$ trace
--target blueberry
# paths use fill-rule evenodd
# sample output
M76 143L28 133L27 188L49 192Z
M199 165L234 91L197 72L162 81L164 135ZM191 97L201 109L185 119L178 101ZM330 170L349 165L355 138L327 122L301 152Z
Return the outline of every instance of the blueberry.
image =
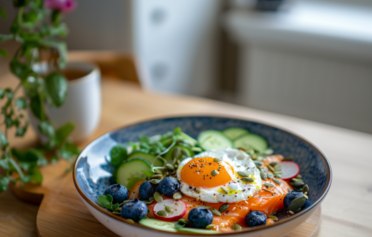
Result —
M122 185L118 184L114 184L110 186L104 191L104 195L106 195L110 194L113 198L113 204L120 203L121 203L125 200L128 199L128 191L126 187Z
M176 178L172 177L169 176L160 181L160 182L157 188L157 191L169 197L172 197L174 193L175 193L179 190L180 186L178 181Z
M121 213L121 217L128 219L132 219L133 221L137 222L146 217L148 212L148 209L145 203L136 198L136 199L130 201L122 206Z
M141 198L142 199L147 200L151 197L153 196L156 191L156 186L148 181L144 181L140 186L139 190L139 194Z
M266 216L263 212L259 211L251 211L251 212L247 214L245 218L245 223L246 221L247 226L251 227L261 225L265 225L267 220Z
M289 204L296 198L305 196L304 195L302 192L292 191L288 193L287 193L285 197L283 203L284 201L284 207L287 208L288 208Z
M303 205L302 210L307 208L311 206L313 204L307 199L305 202L304 207Z
M198 228L202 228L204 229L205 227L213 222L213 215L211 211L205 208L201 207L196 207L189 212L188 217L189 223L191 227Z

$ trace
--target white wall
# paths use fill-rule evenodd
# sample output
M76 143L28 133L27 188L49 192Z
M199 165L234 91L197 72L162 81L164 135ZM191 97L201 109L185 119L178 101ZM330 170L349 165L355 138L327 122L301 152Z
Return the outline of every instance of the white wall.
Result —
M91 49L98 50L106 50L131 51L131 38L130 9L130 0L111 0L107 1L99 0L77 0L78 6L75 11L67 15L65 19L70 31L67 41L70 49L76 49L87 50Z
M367 6L372 7L372 1L370 0L317 0L320 1L328 2L343 3L357 5L363 6ZM310 1L308 0L299 0L302 1Z
M69 49L74 50L113 50L131 52L131 18L130 14L131 10L130 4L131 0L111 0L107 1L99 0L77 0L78 5L75 11L66 15L64 19L70 31L69 35L66 39ZM15 16L15 12L12 5L12 1L8 0L0 0L0 5L5 9L8 14L8 18L4 19L0 18L0 33L8 33L11 23Z

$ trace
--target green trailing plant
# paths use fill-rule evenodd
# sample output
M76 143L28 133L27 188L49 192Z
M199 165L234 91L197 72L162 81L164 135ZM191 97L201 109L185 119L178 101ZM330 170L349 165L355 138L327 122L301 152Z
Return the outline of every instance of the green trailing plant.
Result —
M16 88L0 88L0 127L0 167L5 170L5 175L0 176L0 193L6 190L10 182L34 183L41 184L43 178L38 168L61 158L68 160L72 162L79 153L79 149L73 145L68 137L74 128L74 124L68 123L56 129L48 115L46 105L60 107L65 101L68 87L66 78L60 73L66 63L67 49L65 42L59 40L67 35L67 27L61 20L63 14L73 10L76 4L73 0L18 0L13 0L13 4L17 11L16 17L11 25L9 34L0 34L0 42L13 41L20 45L10 61L10 71L19 79ZM27 130L29 122L25 114L27 108L39 122L38 130L48 141L42 146L25 150L13 149L8 138L12 136L23 137ZM35 65L40 63L42 54L49 54L48 67L54 72L43 74L35 70ZM0 56L9 57L7 51L0 48ZM6 19L7 15L0 6L0 15ZM52 154L50 160L46 159L45 153ZM20 89L24 92L22 96L18 96Z

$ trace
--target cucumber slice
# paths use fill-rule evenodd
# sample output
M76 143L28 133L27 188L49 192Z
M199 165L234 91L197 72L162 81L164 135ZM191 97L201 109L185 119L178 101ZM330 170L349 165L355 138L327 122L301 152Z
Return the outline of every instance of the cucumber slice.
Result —
M135 182L133 182L133 178L138 178L137 181L146 179L146 175L142 172L142 170L151 171L151 164L146 160L142 158L132 158L134 159L124 161L122 165L118 168L116 176L117 178L116 180L118 184L120 184L126 186L128 190L130 190Z
M195 233L208 234L212 234L221 233L220 231L208 230L193 228L175 228L175 222L169 222L151 218L146 218L139 221L139 224L155 229L164 231L173 232L177 232L179 231L184 232Z
M139 224L155 229L171 232L177 232L177 230L175 227L175 222L171 222L163 221L156 219L148 218L146 218L139 221Z
M202 148L206 150L213 149L217 149L230 148L234 146L233 141L221 132L220 131L212 130L208 130L204 131L199 134L198 141Z
M178 231L193 233L208 234L212 234L221 233L220 231L208 230L204 229L190 228L178 228Z
M223 131L224 134L231 139L234 140L239 137L243 135L244 134L250 133L249 132L249 131L245 129L237 127L230 127L232 128L228 128L224 130Z
M181 154L187 156L187 157L191 157L194 156L194 152L189 147L181 145L177 145L173 147L166 153L166 154L164 158L169 161L173 161L173 153L176 148L180 149Z
M153 154L148 154L141 151L132 151L134 152L130 154L127 159L128 160L135 158L142 158L150 162L151 165L156 156L152 155ZM163 161L159 159L154 163L154 166L161 166L163 165Z
M262 137L256 134L248 133L250 134L245 134L235 140L234 143L235 148L243 148L247 150L249 149L253 149L263 152L268 148L268 144L266 140Z

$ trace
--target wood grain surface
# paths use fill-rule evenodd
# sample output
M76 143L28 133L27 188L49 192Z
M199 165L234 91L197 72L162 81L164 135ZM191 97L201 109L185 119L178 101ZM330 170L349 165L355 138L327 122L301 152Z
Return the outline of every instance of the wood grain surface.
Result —
M214 114L254 120L263 122L286 129L305 138L317 146L326 156L330 161L334 173L332 188L322 204L322 221L317 236L371 236L372 210L372 182L370 178L372 167L370 148L372 148L372 135L296 118L199 98L143 92L138 85L120 81L102 80L102 113L100 125L96 132L80 147L83 147L97 136L115 128L143 120L158 117L177 115L202 114ZM10 191L0 194L0 236L33 236L37 235L36 226L42 231L56 231L48 225L36 218L38 206L25 203L17 199ZM66 195L75 192L70 173L64 180L57 175L55 180L44 181L43 189L49 183L54 192L66 184L67 191L60 190L58 202L60 206L56 205L54 200L43 203L48 198L48 194L39 208L49 210L48 214L43 216L43 220L52 220L62 213L68 214L69 208L73 208L78 213L70 215L82 215L82 224L96 223L95 219L87 213L87 209L77 197ZM27 133L25 139L13 138L10 142L18 147L27 147L36 143L36 137L31 128ZM16 79L8 75L0 78L1 87L15 85ZM99 236L109 236L107 229L91 227L89 234ZM59 232L65 236L84 236L88 233L77 232L65 229ZM71 219L63 219L61 225L76 225Z

